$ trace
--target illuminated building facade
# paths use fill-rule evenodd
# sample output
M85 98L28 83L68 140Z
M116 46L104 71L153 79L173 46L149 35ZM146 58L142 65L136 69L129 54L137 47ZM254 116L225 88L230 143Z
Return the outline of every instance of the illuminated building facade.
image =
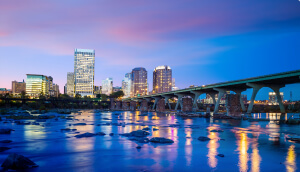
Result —
M74 93L74 81L75 83L74 78L74 73L72 72L68 72L67 75L67 93L70 97L74 97L75 96Z
M139 68L134 68L132 71L132 88L133 96L137 96L146 95L148 94L148 86L147 77L147 73L146 69L142 67L137 67Z
M122 82L122 89L124 93L124 96L125 98L132 97L132 74L130 73L126 73L124 78Z
M49 81L47 76L41 75L31 74L27 74L26 85L26 94L31 97L34 98L40 97L38 96L42 94L45 96L49 96Z
M269 92L269 101L270 103L278 105L276 93L274 92ZM283 99L284 97L284 93L282 92L280 92L281 100L285 100Z
M169 66L165 65L166 66L159 66L154 69L153 74L153 89L154 93L159 93L172 91L172 70Z
M26 84L23 79L23 82L12 81L12 91L11 89L13 95L17 94L19 94L23 91L26 92Z
M83 97L86 96L90 97L94 97L94 75L95 55L95 50L85 49L75 49L74 56L74 95L79 94Z
M104 94L108 95L112 94L113 90L113 78L108 78L104 80L102 80L102 94Z

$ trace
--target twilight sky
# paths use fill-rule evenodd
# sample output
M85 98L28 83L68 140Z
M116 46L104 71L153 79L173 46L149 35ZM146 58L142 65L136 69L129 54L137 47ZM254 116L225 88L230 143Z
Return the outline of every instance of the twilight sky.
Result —
M61 92L66 81L68 72L73 72L74 48L95 49L96 54L95 67L95 85L101 85L101 80L113 76L115 86L121 86L121 81L126 73L131 71L135 67L145 67L148 71L148 79L150 88L152 91L152 72L155 67L161 65L169 65L173 70L173 76L176 80L176 86L183 88L193 85L202 85L300 69L300 0L157 0L53 0L49 1L33 0L5 0L0 2L0 88L6 88L11 89L11 81L26 79L26 73L49 75L53 77L55 83L59 84ZM284 99L290 99L289 92L293 90L293 99L300 99L300 84L288 86L284 89L285 95ZM258 94L259 99L268 99L266 92L270 89L265 89Z

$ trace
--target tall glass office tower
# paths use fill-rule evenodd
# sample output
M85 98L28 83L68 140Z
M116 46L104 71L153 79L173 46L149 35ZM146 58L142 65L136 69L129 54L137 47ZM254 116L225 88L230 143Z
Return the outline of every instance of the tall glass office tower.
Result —
M164 66L159 66L154 69L153 74L153 92L156 93L168 92L172 90L172 71L170 67L166 65Z
M67 93L70 97L74 97L74 73L72 72L68 72L67 75Z
M108 79L102 80L102 94L104 94L108 95L112 94L113 90L113 79L111 78L106 78Z
M49 95L49 81L47 76L41 75L31 74L27 74L26 85L26 94L33 98L35 98L39 97L40 94L47 96Z
M95 54L95 50L85 49L75 49L74 56L74 77L75 91L74 89L75 95L80 94L81 96L85 96L94 97L94 74Z
M122 89L124 93L124 98L127 98L132 96L132 74L130 73L126 73L124 79L122 81Z
M147 76L147 72L145 68L141 67L136 67L138 68L134 68L131 73L132 73L132 87L133 95L136 96L147 95L148 93L148 87Z

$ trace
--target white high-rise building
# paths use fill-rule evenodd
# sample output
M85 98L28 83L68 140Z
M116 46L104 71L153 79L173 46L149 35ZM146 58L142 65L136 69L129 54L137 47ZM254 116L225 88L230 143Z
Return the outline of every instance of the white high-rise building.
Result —
M113 90L113 79L111 78L106 78L108 79L102 80L102 94L104 94L108 95L112 94Z
M94 97L94 75L95 55L95 50L85 49L75 49L74 56L74 81L75 87L74 93L76 94L74 95L79 94L83 97L84 96Z
M122 89L124 93L124 98L127 98L132 96L132 74L130 73L126 73L124 78L122 82Z
M67 93L70 97L74 97L74 73L72 72L68 72L67 75Z

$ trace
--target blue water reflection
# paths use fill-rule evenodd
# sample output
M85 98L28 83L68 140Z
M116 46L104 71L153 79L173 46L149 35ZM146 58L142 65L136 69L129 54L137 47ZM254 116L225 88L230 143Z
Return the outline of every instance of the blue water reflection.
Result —
M182 118L172 113L168 114L153 113L149 112L147 116L140 116L141 112L131 112L127 111L94 113L90 110L85 110L80 114L74 114L74 120L61 119L57 120L51 119L36 125L18 125L14 123L1 123L1 128L11 128L15 130L9 135L0 135L0 140L9 139L14 142L8 144L0 143L0 146L7 146L12 148L0 154L0 162L4 161L8 154L17 153L28 157L37 163L40 167L29 171L137 171L193 171L197 170L206 171L279 171L296 172L299 168L300 144L292 142L287 138L300 137L300 125L292 125L280 124L276 121L283 118L288 119L292 114L268 114L264 113L252 114L255 119L270 119L261 121L235 120L218 120L211 118ZM173 144L138 143L118 134L139 130L147 127L151 128L149 137L164 137L174 140ZM85 138L74 138L75 135L88 132L94 133L102 131L108 135ZM198 140L199 135L209 137L210 141L202 142ZM63 128L77 129L77 131L67 132L61 132ZM72 125L77 123L84 123L87 125ZM142 149L136 149L136 145L141 145ZM109 136L108 133L114 133L114 136ZM217 156L224 153L225 157ZM159 129L153 132L153 128Z

